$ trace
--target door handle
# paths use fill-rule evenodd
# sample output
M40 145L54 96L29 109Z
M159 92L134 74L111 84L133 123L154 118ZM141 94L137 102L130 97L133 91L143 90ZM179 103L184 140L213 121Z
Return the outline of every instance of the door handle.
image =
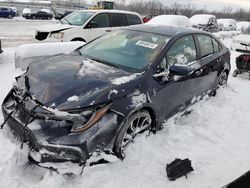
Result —
M106 32L111 32L111 30L106 30Z
M204 69L200 69L196 71L195 70L195 75L200 76L202 74L203 70Z

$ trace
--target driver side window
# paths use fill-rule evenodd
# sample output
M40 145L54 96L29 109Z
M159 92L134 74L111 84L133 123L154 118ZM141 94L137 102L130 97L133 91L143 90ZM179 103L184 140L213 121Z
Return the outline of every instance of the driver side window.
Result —
M89 24L88 24L90 28L100 28L109 27L109 22L108 15L103 13L101 14L99 14L92 19Z
M181 64L188 64L196 60L197 60L197 54L195 45L194 40L192 35L189 35L182 37L175 42L170 48L164 58L161 63L161 67L165 69L165 70L169 70L170 67L176 63Z

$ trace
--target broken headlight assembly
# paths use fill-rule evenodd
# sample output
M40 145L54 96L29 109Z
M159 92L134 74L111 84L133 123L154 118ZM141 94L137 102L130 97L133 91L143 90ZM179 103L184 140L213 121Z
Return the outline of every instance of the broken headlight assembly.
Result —
M53 32L55 33L51 33L50 37L53 38L62 40L64 35L64 32Z
M110 107L111 107L112 103L110 103L106 105L102 105L101 107L94 109L95 108L91 108L84 110L78 109L69 111L67 112L73 115L74 113L74 115L71 120L73 123L73 125L71 131L73 133L78 133L84 131L88 129L94 125L106 114ZM75 115L78 114L77 116Z

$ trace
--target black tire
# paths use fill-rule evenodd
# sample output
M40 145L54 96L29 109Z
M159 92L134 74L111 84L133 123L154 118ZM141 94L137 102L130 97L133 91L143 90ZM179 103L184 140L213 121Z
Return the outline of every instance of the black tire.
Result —
M215 96L217 92L218 89L223 86L227 84L228 76L227 72L223 71L219 77L218 78L216 82L215 87L211 93L210 96Z
M9 19L12 19L13 17L10 13L8 16Z
M239 72L237 68L236 71L235 69L232 76L235 77L237 76Z
M141 133L150 128L152 124L152 119L150 115L146 110L142 110L135 113L128 118L127 122L123 125L118 134L114 145L114 152L117 156L118 158L123 159L125 156L124 151L131 142L133 142L133 140L136 136L136 135Z
M77 41L86 42L84 39L80 38L75 38L70 41Z
M32 19L36 19L36 17L34 16L32 16Z

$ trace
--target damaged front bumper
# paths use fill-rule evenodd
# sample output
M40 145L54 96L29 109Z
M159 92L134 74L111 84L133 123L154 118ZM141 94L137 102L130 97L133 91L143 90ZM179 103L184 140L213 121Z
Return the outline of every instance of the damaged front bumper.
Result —
M5 99L2 105L2 111L7 124L14 136L18 138L22 143L27 143L30 149L30 156L36 163L57 162L66 162L68 161L81 164L85 164L87 159L89 158L89 153L85 142L76 144L68 142L68 143L64 145L56 143L50 143L44 139L46 130L40 131L42 130L33 130L26 124L27 117L29 113L27 109L24 109L23 104L18 102L14 97L13 92L16 92L12 89ZM11 114L12 110L15 113Z

